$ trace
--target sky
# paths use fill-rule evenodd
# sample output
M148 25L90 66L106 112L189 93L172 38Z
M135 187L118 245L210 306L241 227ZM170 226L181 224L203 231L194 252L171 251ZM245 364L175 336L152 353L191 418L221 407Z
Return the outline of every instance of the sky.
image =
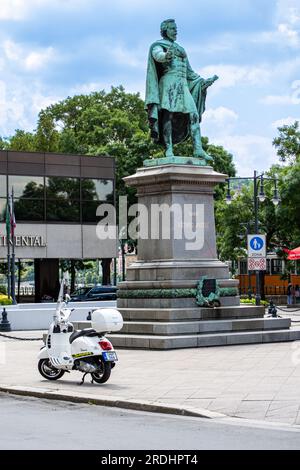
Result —
M167 18L175 18L178 29L177 42L185 48L193 69L205 78L217 74L221 78L209 89L206 112L203 116L202 135L207 135L213 144L222 145L233 154L239 176L252 176L254 170L263 171L279 161L272 143L279 126L300 120L300 0L155 0L0 0L0 135L7 138L17 129L32 131L36 126L39 111L49 105L70 96L104 89L109 92L111 86L124 85L126 92L139 92L144 97L147 57L150 44L160 38L160 22Z

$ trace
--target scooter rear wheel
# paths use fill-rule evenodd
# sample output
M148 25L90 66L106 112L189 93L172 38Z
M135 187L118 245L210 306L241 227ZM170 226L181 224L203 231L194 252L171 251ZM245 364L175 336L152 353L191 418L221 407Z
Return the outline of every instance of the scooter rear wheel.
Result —
M91 375L93 379L94 382L99 383L105 383L110 378L111 372L111 363L109 362L105 362L101 361L101 369L98 371L94 373L91 373Z
M64 374L65 372L64 370L60 370L53 367L49 359L40 359L38 363L38 369L41 375L48 380L52 380L52 381L60 379Z

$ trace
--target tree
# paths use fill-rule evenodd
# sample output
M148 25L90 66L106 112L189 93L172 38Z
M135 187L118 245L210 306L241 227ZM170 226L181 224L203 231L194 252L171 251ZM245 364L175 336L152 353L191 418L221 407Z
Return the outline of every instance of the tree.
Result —
M92 155L108 155L116 158L116 191L118 196L127 195L129 206L136 202L135 189L126 187L123 178L134 173L138 167L143 166L143 160L152 157L162 157L164 153L162 147L154 144L150 137L147 115L144 108L144 102L138 93L126 93L123 87L119 86L107 93L103 91L69 97L42 110L39 114L36 132L31 133L18 130L7 142L7 148L13 150L51 152ZM213 168L219 172L234 176L235 172L232 155L225 151L223 147L210 144L209 140L203 137L203 147L214 159ZM189 156L193 154L192 141L188 140L175 147L176 154ZM106 260L102 262L104 279L109 280L108 268L111 260ZM224 185L220 185L216 190L216 200L222 200L224 196ZM55 191L59 191L54 182L50 187ZM67 188L67 192L73 188Z
M60 265L61 270L62 268L62 272L68 272L70 275L70 292L73 293L75 289L76 279L76 272L82 270L88 269L92 269L94 265L95 264L91 261L75 260L71 259L73 260L61 260Z
M22 131L24 130L17 129L14 135L8 139L5 146L7 150L22 151L36 151L37 147L36 142L36 135L33 133Z
M300 160L300 133L299 122L295 120L295 123L289 126L287 125L278 128L279 132L279 136L273 140L273 144L277 150L277 154L282 162L287 162L293 164Z

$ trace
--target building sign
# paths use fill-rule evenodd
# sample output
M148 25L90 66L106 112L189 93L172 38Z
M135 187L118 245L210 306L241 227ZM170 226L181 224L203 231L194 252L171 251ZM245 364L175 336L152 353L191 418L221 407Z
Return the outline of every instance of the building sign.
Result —
M39 248L43 248L47 246L43 236L30 236L16 235L14 238L14 246L17 247L22 247ZM7 237L5 236L0 236L0 247L7 247ZM13 245L13 241L11 239L10 241L10 245Z

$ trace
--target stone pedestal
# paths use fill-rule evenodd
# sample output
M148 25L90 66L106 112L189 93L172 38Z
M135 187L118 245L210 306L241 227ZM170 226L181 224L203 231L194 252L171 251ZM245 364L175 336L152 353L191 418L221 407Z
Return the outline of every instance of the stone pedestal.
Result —
M163 349L209 346L295 339L289 333L290 319L279 322L264 319L264 307L248 306L240 306L238 291L238 281L230 278L228 266L217 258L214 210L214 188L219 183L225 182L226 176L215 172L211 167L192 164L182 164L170 163L154 166L148 166L138 169L136 174L125 178L126 184L137 189L138 202L144 206L143 212L148 214L143 221L143 235L145 239L139 240L137 261L131 264L127 271L127 281L118 284L118 298L117 307L123 315L125 323L121 334L111 335L116 347ZM216 279L220 288L221 307L210 309L199 307L196 302L196 290L199 280L204 276ZM164 209L158 234L156 229L158 224L157 211L159 206ZM197 245L190 237L187 228L197 234ZM147 225L149 234L146 240ZM280 337L281 329L285 333ZM171 232L168 237L168 226ZM172 207L173 211L167 211Z
M203 167L191 165L174 165L140 168L135 175L125 178L126 184L137 188L138 201L145 206L148 212L148 239L138 240L138 260L127 269L127 282L119 283L120 296L126 296L125 291L135 290L139 291L151 289L154 296L153 290L161 291L163 303L167 306L180 307L196 307L195 298L176 299L163 297L169 293L163 292L172 289L180 290L195 289L201 277L206 276L217 279L221 288L238 288L237 281L229 279L228 266L217 259L214 211L214 185L225 181L226 176L215 172L211 167ZM160 232L157 239L151 239L151 234L157 226L157 206L167 208L160 218ZM136 306L136 299L124 298L118 299L118 308ZM230 305L238 305L239 301L237 297L222 299L223 304ZM143 307L150 307L157 304L158 297L154 299L143 299ZM185 230L189 223L192 232L198 232L194 240L188 239ZM168 239L168 227L170 227L170 238Z

